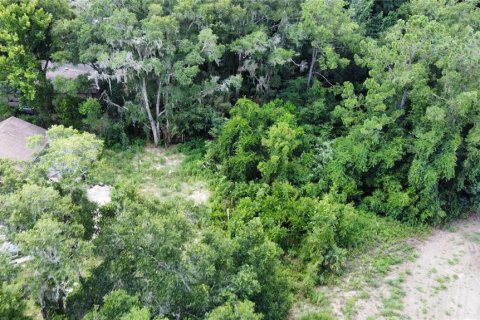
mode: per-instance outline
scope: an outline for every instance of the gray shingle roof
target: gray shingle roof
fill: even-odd
[[[8,158],[13,160],[28,161],[34,160],[35,155],[33,150],[27,146],[27,138],[34,135],[43,135],[45,138],[41,146],[42,150],[46,146],[47,142],[46,134],[46,130],[23,120],[13,117],[12,117],[0,122],[0,158]]]
[[[76,64],[78,65],[71,64],[57,65],[50,62],[46,75],[47,79],[52,80],[59,76],[62,76],[69,79],[75,79],[81,75],[85,75],[89,76],[89,78],[93,77],[96,72],[91,66],[84,64]]]

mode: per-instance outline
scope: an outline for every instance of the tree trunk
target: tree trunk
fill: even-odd
[[[41,313],[42,317],[44,320],[48,320],[48,313],[46,307],[44,292],[43,289],[40,293],[39,298],[39,302],[41,309]]]
[[[403,93],[400,103],[398,104],[398,108],[401,109],[403,109],[405,105],[407,96],[407,92],[406,89]]]
[[[156,103],[155,107],[156,113],[156,129],[158,136],[160,133],[160,119],[161,111],[160,113],[161,95],[161,90],[162,84],[160,80],[159,81],[156,98]]]
[[[60,289],[59,292],[59,296],[57,302],[58,307],[60,314],[65,314],[65,293],[63,289]]]
[[[311,61],[308,75],[307,80],[307,89],[310,88],[313,76],[314,71],[314,67],[317,61],[318,48],[313,48]]]
[[[48,320],[48,313],[45,306],[43,306],[42,308],[41,306],[41,311],[42,317],[44,320]]]
[[[64,296],[65,296],[62,292],[59,297],[57,302],[58,306],[58,310],[60,313],[61,314],[65,314],[65,305]]]
[[[167,146],[169,145],[171,140],[170,129],[169,117],[168,110],[168,105],[166,102],[165,106],[165,110],[166,124],[164,132],[165,140],[165,147],[169,147]],[[166,96],[166,99],[168,99],[168,96]],[[168,101],[169,100],[165,101],[168,102]]]
[[[169,118],[170,114],[169,113],[169,99],[168,92],[166,92],[164,96],[164,107],[166,123],[164,130],[165,148],[166,146],[167,148],[171,141],[170,125]],[[167,84],[169,84],[171,79],[169,74],[167,78]]]
[[[141,80],[141,88],[142,94],[144,101],[144,105],[150,124],[153,136],[155,146],[156,145],[158,145],[159,141],[159,134],[157,128],[157,122],[153,117],[152,113],[150,109],[150,104],[149,102],[145,77],[144,76]]]

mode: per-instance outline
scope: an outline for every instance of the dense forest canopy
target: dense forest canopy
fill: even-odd
[[[12,114],[48,128],[50,146],[22,171],[8,160],[0,160],[0,223],[8,238],[30,259],[21,264],[12,264],[6,252],[0,256],[0,318],[10,319],[114,319],[286,319],[295,298],[341,271],[349,251],[360,246],[373,244],[408,226],[437,225],[479,209],[480,203],[480,4],[478,0],[267,0],[0,0],[0,95],[15,94],[21,101],[18,109],[0,105],[0,121]],[[169,147],[180,142],[196,167],[190,172],[210,180],[213,193],[207,206],[181,201],[162,201],[144,196],[133,184],[111,178],[114,190],[111,204],[100,207],[86,200],[85,186],[99,182],[106,161],[98,161],[107,150],[130,150],[146,142]],[[82,95],[93,82],[85,77],[47,79],[47,69],[54,63],[84,64],[91,67],[100,92],[90,97]],[[33,108],[34,114],[22,114],[24,107]],[[49,179],[52,170],[59,178]]]

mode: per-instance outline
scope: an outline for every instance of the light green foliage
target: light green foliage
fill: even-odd
[[[107,287],[121,284],[121,288],[138,295],[141,303],[152,307],[152,315],[165,316],[194,314],[202,317],[220,305],[235,300],[249,300],[255,303],[255,313],[263,314],[266,319],[277,319],[287,314],[290,306],[290,288],[279,260],[280,250],[267,239],[259,221],[253,221],[246,225],[233,237],[216,228],[199,228],[195,226],[195,211],[189,213],[182,205],[163,204],[142,200],[138,195],[126,193],[117,195],[122,202],[121,212],[106,221],[102,227],[103,231],[97,242],[97,250],[104,258],[102,271],[98,276],[108,283]],[[134,277],[129,276],[133,266],[135,270]],[[242,308],[249,309],[241,303]]]
[[[266,182],[270,182],[274,180],[287,180],[289,176],[290,159],[292,155],[301,144],[301,140],[298,138],[302,136],[303,132],[301,128],[291,129],[288,124],[289,123],[281,122],[270,127],[268,131],[268,136],[262,139],[262,146],[266,147],[269,157],[268,161],[263,161],[258,164],[258,168],[263,178]]]
[[[22,248],[21,254],[33,256],[22,271],[6,271],[4,291],[16,288],[15,278],[24,285],[26,295],[35,300],[42,316],[96,319],[138,319],[158,317],[181,319],[286,319],[290,311],[292,283],[315,304],[315,285],[328,282],[341,271],[346,260],[367,245],[376,245],[381,254],[370,260],[369,274],[386,272],[408,254],[389,253],[391,240],[410,235],[408,225],[438,224],[480,207],[480,54],[480,12],[477,1],[417,0],[279,0],[263,1],[241,0],[121,0],[46,0],[26,1],[0,0],[0,91],[20,93],[26,101],[36,98],[35,113],[27,119],[42,124],[57,121],[66,126],[54,126],[48,131],[49,147],[39,154],[39,163],[25,164],[26,172],[17,172],[11,162],[0,160],[0,220],[7,228],[7,236]],[[53,104],[42,60],[90,64],[98,72],[99,98],[82,100],[76,93],[87,83],[85,76],[73,81],[58,78],[53,84],[57,95]],[[97,229],[91,241],[92,209],[83,195],[85,183],[106,183],[114,185],[113,203],[100,209],[95,221]],[[130,147],[128,142],[151,137],[155,144],[214,139],[208,142],[191,142],[177,148],[186,152],[185,165],[175,165],[184,159],[146,146],[143,140]],[[205,206],[180,200],[198,185],[200,177],[211,179],[212,198]],[[7,302],[8,310],[23,310],[18,291]],[[93,133],[105,138],[105,145],[123,147],[107,151],[94,166],[104,145]],[[401,290],[386,301],[396,315]],[[347,302],[347,316],[354,317],[355,296]],[[354,287],[379,281],[366,275]],[[330,318],[322,313],[307,318]]]
[[[300,247],[300,255],[305,262],[316,264],[314,278],[327,271],[340,272],[346,248],[353,247],[366,241],[374,230],[370,217],[355,210],[354,206],[337,203],[332,195],[320,200],[304,195],[296,187],[310,177],[302,171],[309,164],[308,155],[301,151],[309,146],[305,143],[304,130],[296,125],[295,116],[286,110],[293,110],[291,105],[283,105],[277,102],[260,107],[249,100],[240,100],[232,110],[232,119],[226,123],[217,141],[211,146],[209,157],[218,167],[228,180],[250,182],[233,185],[227,182],[218,188],[219,200],[216,216],[225,221],[234,230],[253,218],[259,217],[270,238],[288,250]],[[226,216],[222,210],[230,210],[232,203],[235,207],[230,216]],[[312,192],[311,187],[306,184],[304,192]]]
[[[4,282],[0,288],[0,317],[3,319],[12,319],[25,320],[30,319],[24,315],[26,308],[26,303],[22,296],[21,296],[20,292],[8,286]]]
[[[25,184],[17,191],[4,196],[0,196],[0,219],[9,226],[10,229],[17,231],[23,231],[29,229],[45,214],[50,214],[59,220],[70,220],[75,210],[74,206],[67,197],[61,197],[59,193],[51,187],[45,187],[32,184]]]
[[[244,302],[228,303],[223,305],[215,309],[210,313],[206,319],[209,320],[258,320],[262,319],[262,315],[255,314],[254,309],[254,304],[249,301],[242,301]]]
[[[80,277],[85,276],[90,264],[89,260],[92,259],[92,245],[82,239],[83,235],[83,229],[81,225],[70,223],[63,223],[55,220],[49,215],[44,215],[35,225],[32,229],[18,234],[15,238],[23,253],[32,257],[25,266],[29,271],[26,275],[25,283],[31,292],[32,297],[39,304],[43,314],[46,309],[47,300],[58,304],[60,312],[64,312],[64,304],[68,292],[78,286]]]
[[[83,319],[86,320],[107,320],[112,319],[127,320],[131,319],[146,320],[150,320],[150,313],[148,309],[144,308],[140,308],[138,298],[130,296],[123,290],[115,290],[104,297],[104,302],[102,307],[87,314]]]
[[[17,284],[14,284],[14,281],[17,276],[20,269],[17,265],[11,263],[11,257],[9,253],[4,252],[0,252],[0,280],[1,284],[0,291],[0,317],[3,319],[18,319],[23,320],[30,319],[24,315],[27,308],[27,302],[22,292]]]
[[[457,48],[464,46],[470,48],[478,47],[478,31],[467,25],[462,26],[469,17],[448,25],[441,18],[446,8],[442,7],[436,11],[440,20],[431,20],[420,11],[406,21],[400,21],[385,34],[385,38],[378,43],[369,40],[364,42],[365,56],[356,60],[370,68],[370,77],[364,82],[365,94],[357,94],[351,83],[345,83],[342,95],[343,101],[332,114],[350,128],[347,135],[337,138],[334,143],[336,155],[329,165],[334,190],[339,191],[343,199],[360,199],[369,210],[413,222],[439,222],[447,216],[458,216],[468,206],[476,207],[476,196],[470,196],[470,187],[478,175],[478,169],[473,169],[471,159],[478,156],[478,150],[471,146],[470,137],[474,136],[478,114],[473,97],[477,95],[478,79],[467,67],[460,82],[458,78],[458,63],[470,63],[479,57],[467,57],[470,51],[465,49],[460,53]],[[463,8],[466,4],[453,4],[446,6],[453,11]],[[478,15],[478,10],[471,8],[471,15]],[[439,70],[437,77],[431,69]]]
[[[82,121],[88,128],[94,132],[101,132],[102,128],[102,122],[100,118],[101,116],[101,106],[98,100],[92,98],[88,98],[79,105],[79,113],[86,117]]]
[[[52,103],[53,91],[46,77],[47,69],[50,65],[47,61],[51,61],[53,52],[57,50],[58,39],[53,35],[52,29],[60,20],[71,18],[72,14],[67,0],[23,0],[19,1],[13,0],[1,0],[0,8],[0,85],[4,91],[14,94],[20,101],[20,106],[34,107],[37,113],[35,122],[44,125],[50,125],[52,121]]]
[[[218,140],[212,147],[209,157],[214,161],[221,164],[220,170],[230,179],[245,181],[257,179],[267,182],[271,182],[277,179],[282,180],[295,179],[297,164],[291,159],[302,151],[302,129],[296,126],[295,120],[291,112],[294,106],[276,101],[261,107],[251,101],[242,99],[238,101],[231,111],[232,119],[226,123]]]
[[[345,10],[346,2],[342,0],[333,0],[329,1],[321,0],[307,0],[302,5],[302,18],[299,27],[304,38],[310,39],[312,48],[319,50],[318,55],[318,62],[320,70],[336,69],[339,66],[345,66],[349,63],[348,59],[344,58],[337,52],[335,47],[339,44],[349,46],[354,46],[356,39],[358,42],[359,36],[357,31],[358,25],[349,17],[349,13]]]
[[[118,82],[125,90],[124,100],[131,102],[130,106],[135,106],[142,114],[141,124],[147,127],[152,132],[154,144],[158,144],[161,139],[169,144],[176,129],[173,125],[177,110],[183,100],[195,103],[193,98],[200,99],[204,98],[206,92],[194,87],[193,80],[199,73],[201,65],[205,63],[218,63],[224,49],[223,45],[217,43],[218,38],[210,28],[201,28],[193,24],[189,15],[182,14],[183,9],[181,5],[140,4],[119,6],[113,1],[93,1],[89,6],[80,11],[77,20],[70,22],[71,28],[77,24],[84,24],[82,28],[76,30],[79,43],[77,55],[84,62],[94,64],[100,72],[100,77],[110,82]],[[88,23],[93,18],[98,20],[98,26]],[[224,84],[224,89],[228,89],[228,84]],[[193,91],[199,92],[192,96]],[[185,95],[183,91],[190,92]],[[218,86],[213,91],[219,90]]]
[[[82,180],[88,173],[92,164],[97,158],[103,146],[103,142],[95,137],[95,135],[88,133],[81,133],[77,130],[72,128],[66,128],[62,126],[53,126],[47,132],[49,141],[49,145],[44,155],[42,155],[39,165],[47,175],[52,173],[56,175],[63,190],[71,192],[79,187]]]
[[[21,92],[28,99],[32,101],[36,94],[35,81],[39,79],[40,62],[34,52],[37,47],[41,46],[44,41],[46,36],[45,32],[49,25],[53,16],[41,8],[37,8],[38,1],[18,1],[2,0],[0,3],[0,54],[0,84],[11,87]]]
[[[7,194],[16,190],[21,187],[26,177],[26,172],[19,172],[15,167],[16,163],[7,159],[0,159],[0,194]]]
[[[374,230],[373,219],[356,211],[351,205],[345,205],[336,203],[327,197],[316,204],[315,210],[311,219],[310,225],[311,231],[306,237],[303,249],[305,260],[318,262],[322,268],[339,273],[345,251],[343,248],[349,248],[354,247],[368,240]]]

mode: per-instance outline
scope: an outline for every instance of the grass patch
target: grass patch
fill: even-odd
[[[404,261],[403,257],[399,255],[393,254],[394,255],[390,255],[379,257],[375,260],[375,265],[377,272],[384,274],[387,274],[390,269],[391,266],[399,264]]]
[[[357,297],[349,297],[351,298],[347,299],[345,309],[345,316],[347,320],[352,319],[354,319],[354,316],[356,313],[354,308],[357,301]]]
[[[335,320],[335,318],[329,313],[325,312],[322,312],[318,313],[311,313],[300,317],[299,320]]]
[[[469,232],[471,233],[467,233],[463,236],[468,240],[474,242],[478,244],[480,244],[480,232]]]
[[[448,288],[447,283],[452,279],[447,275],[443,276],[440,276],[435,278],[435,281],[439,284],[432,288],[434,294],[438,294],[441,291],[447,290]]]
[[[205,203],[209,196],[208,183],[208,171],[202,167],[205,150],[205,143],[200,142],[178,145],[168,149],[157,148],[140,144],[134,145],[122,150],[112,149],[105,149],[100,158],[95,165],[88,179],[89,184],[105,184],[120,187],[127,185],[145,196],[154,197],[160,200],[172,200],[180,198],[197,203]]]
[[[407,293],[401,288],[401,283],[403,283],[404,279],[398,278],[399,279],[392,280],[390,284],[392,286],[389,297],[382,300],[383,304],[383,310],[382,315],[389,319],[397,319],[401,318],[401,312],[404,307],[403,303],[403,299]]]
[[[455,258],[450,259],[447,261],[449,265],[453,266],[458,264],[460,261],[461,260],[457,257],[453,257]]]
[[[309,295],[297,298],[299,302],[305,301],[304,303],[319,311],[329,312],[331,310],[330,303],[334,301],[344,303],[343,314],[338,318],[347,319],[355,319],[358,312],[355,306],[359,299],[366,300],[372,298],[369,289],[381,287],[385,282],[385,277],[393,266],[409,261],[415,260],[417,256],[414,245],[405,241],[409,238],[422,238],[429,234],[430,229],[424,227],[416,228],[383,218],[377,218],[378,232],[371,241],[348,252],[345,269],[341,275],[333,276],[328,286],[318,286]],[[378,315],[379,317],[397,319],[403,307],[403,298],[405,294],[401,286],[407,275],[412,273],[408,270],[397,279],[388,282],[392,288],[389,297],[382,299],[384,306],[384,314]],[[301,310],[298,310],[297,316],[301,316]],[[337,290],[332,290],[332,286],[338,287]]]

